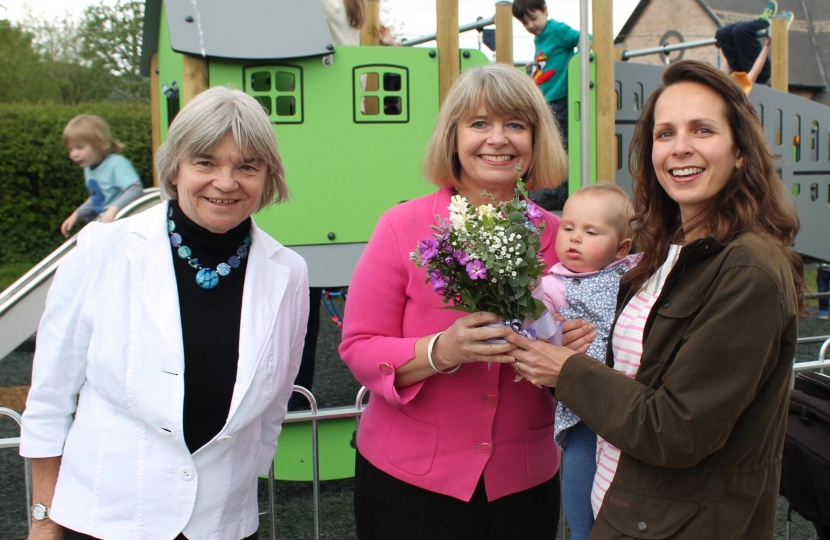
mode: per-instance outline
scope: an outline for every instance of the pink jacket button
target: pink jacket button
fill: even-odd
[[[485,397],[485,403],[487,407],[493,408],[497,407],[499,399],[497,396],[493,395],[489,395]]]
[[[380,365],[380,372],[384,375],[391,375],[394,371],[392,366],[388,363],[384,363]]]
[[[486,443],[482,443],[479,447],[479,450],[482,455],[487,456],[491,455],[492,451],[492,448],[490,444]]]

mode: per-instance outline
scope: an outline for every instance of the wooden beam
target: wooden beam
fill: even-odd
[[[513,65],[513,29],[512,2],[503,0],[496,2],[495,20],[496,24],[495,39],[496,37],[496,62]]]
[[[381,45],[380,38],[380,0],[364,0],[365,14],[364,23],[360,31],[360,44],[363,46],[377,46]]]
[[[155,165],[155,158],[157,150],[161,143],[161,130],[160,107],[161,107],[160,96],[158,66],[158,53],[154,53],[151,58],[150,69],[150,86],[151,108],[151,139],[153,162],[153,185],[158,187],[158,171]]]
[[[436,36],[439,60],[439,103],[443,103],[445,97],[460,71],[459,31],[458,12],[458,0],[436,0],[436,13],[437,17]]]
[[[183,54],[183,97],[185,105],[194,97],[209,87],[208,70],[208,63],[205,57]]]
[[[770,20],[771,24],[772,43],[771,44],[771,87],[782,92],[788,92],[789,68],[789,21],[784,18],[774,18]]]
[[[615,90],[614,64],[616,57],[613,32],[613,13],[612,0],[592,0],[592,45],[596,70],[596,137],[597,141],[596,156],[596,178],[598,182],[615,183],[617,156],[617,148],[615,132],[616,95]]]

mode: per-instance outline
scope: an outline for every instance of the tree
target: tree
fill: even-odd
[[[48,65],[37,52],[33,46],[33,34],[5,20],[0,20],[0,102],[27,102],[52,101],[57,97],[56,86],[52,77],[47,74]]]
[[[66,104],[77,104],[82,102],[108,100],[112,92],[113,82],[105,70],[83,59],[81,54],[82,46],[78,23],[67,15],[49,20],[44,16],[35,14],[30,9],[21,26],[32,35],[32,46],[41,59],[43,70],[39,77],[40,80],[49,80],[55,89],[53,98],[41,101],[57,101]]]
[[[56,99],[68,104],[102,100],[123,102],[140,101],[149,101],[149,83],[140,73],[140,61],[143,19],[143,3],[137,0],[127,0],[111,5],[93,5],[86,8],[79,20],[75,20],[67,15],[50,20],[42,15],[36,15],[30,10],[22,26],[32,37],[32,46],[35,51],[48,66],[46,77],[53,81],[57,90]]]
[[[98,4],[87,7],[84,12],[78,33],[81,45],[80,55],[92,68],[104,71],[118,79],[118,84],[113,88],[115,95],[111,98],[121,101],[149,101],[149,83],[140,73],[140,67],[142,44],[142,32],[144,16],[144,2],[137,0],[119,0],[115,5]]]

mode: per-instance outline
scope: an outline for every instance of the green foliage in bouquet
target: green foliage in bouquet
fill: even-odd
[[[427,268],[427,282],[432,284],[434,291],[442,296],[445,303],[453,303],[449,308],[468,312],[487,311],[496,313],[506,320],[538,319],[545,306],[531,296],[532,290],[545,267],[540,255],[540,238],[545,225],[543,211],[524,197],[522,187],[517,187],[514,198],[500,203],[471,207],[464,196],[454,195],[451,200],[449,220],[438,219],[433,236],[422,240],[409,257],[417,266]],[[493,198],[485,192],[484,196]]]

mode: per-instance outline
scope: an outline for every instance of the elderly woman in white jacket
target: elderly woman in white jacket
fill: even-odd
[[[272,127],[258,102],[241,92],[215,87],[194,98],[176,117],[156,158],[165,203],[129,219],[109,224],[91,224],[80,233],[76,248],[57,271],[38,332],[32,384],[24,414],[20,454],[32,459],[34,497],[32,539],[56,538],[237,540],[257,537],[257,474],[267,474],[300,360],[308,310],[307,270],[303,259],[258,229],[249,216],[263,207],[285,200],[288,193]]]

